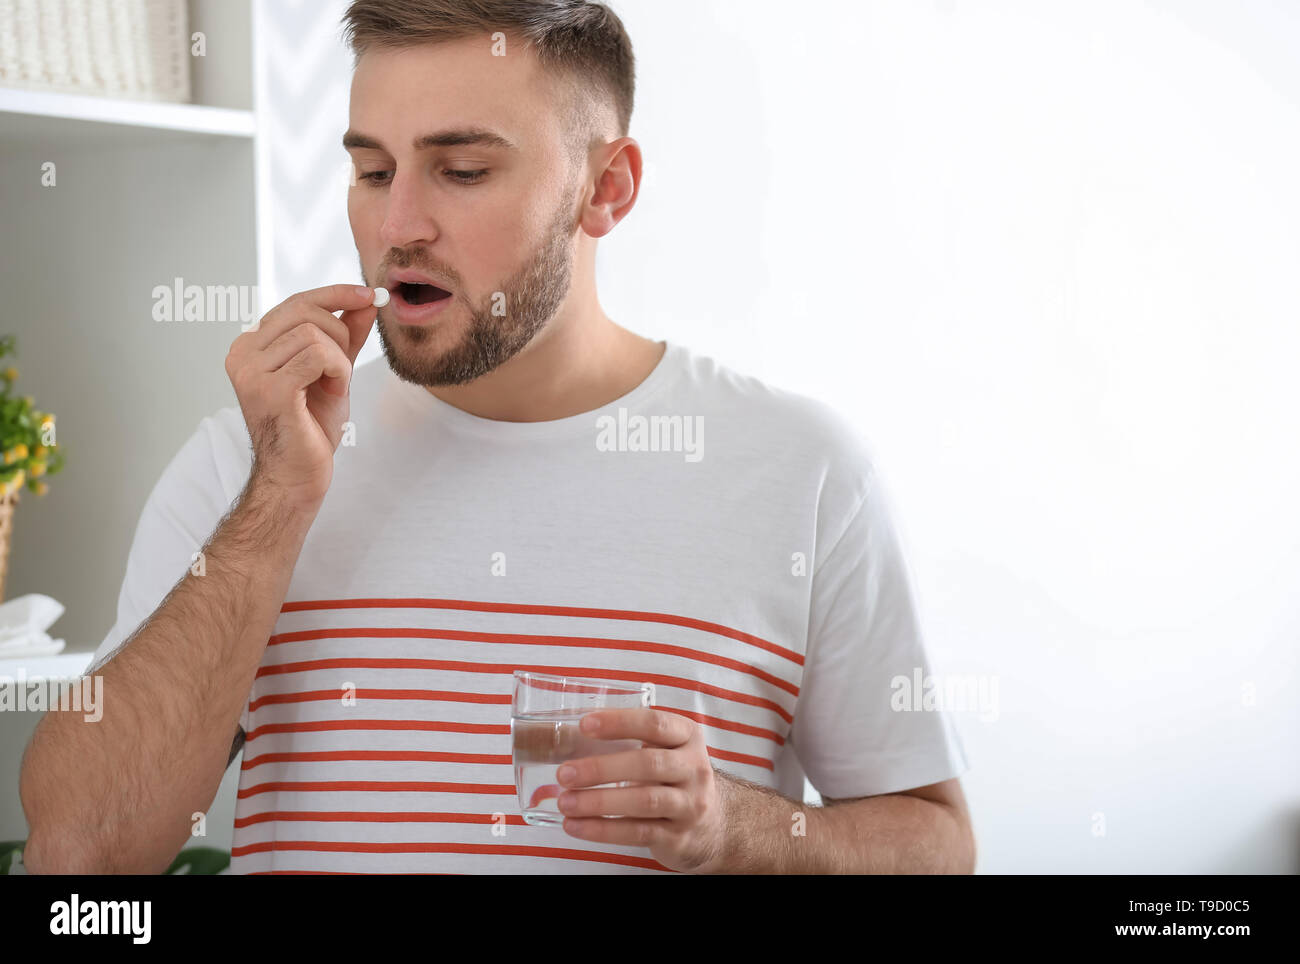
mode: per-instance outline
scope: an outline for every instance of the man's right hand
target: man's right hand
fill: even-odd
[[[267,313],[257,326],[235,338],[226,360],[226,370],[235,390],[253,443],[253,475],[273,487],[293,506],[315,514],[323,500],[332,478],[333,458],[349,414],[349,389],[352,367],[377,315],[371,288],[338,284],[295,294]]]

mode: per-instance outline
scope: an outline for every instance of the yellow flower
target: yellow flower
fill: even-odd
[[[26,479],[25,471],[20,468],[11,481],[15,491],[21,488]]]
[[[18,370],[14,367],[10,366],[3,371],[4,377],[10,381],[15,381],[18,377]]]
[[[45,458],[49,453],[49,448],[43,445],[37,445],[32,454],[34,458],[41,459]]]
[[[47,464],[42,461],[33,461],[29,467],[30,473],[33,478],[37,478],[46,474],[47,468]]]
[[[42,481],[37,483],[35,490],[35,495],[42,496],[46,494],[48,490],[48,484]]]
[[[27,458],[29,453],[25,443],[20,443],[5,453],[5,463],[9,464],[16,461]]]

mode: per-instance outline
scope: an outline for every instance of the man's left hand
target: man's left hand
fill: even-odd
[[[722,781],[713,768],[701,728],[694,721],[674,713],[648,708],[597,710],[583,716],[580,726],[584,735],[604,740],[635,739],[645,745],[640,749],[570,760],[559,769],[558,782],[567,789],[557,800],[564,817],[563,829],[571,836],[592,841],[648,847],[656,861],[678,872],[712,873],[723,861],[727,819]],[[626,787],[583,789],[624,780],[634,784]]]

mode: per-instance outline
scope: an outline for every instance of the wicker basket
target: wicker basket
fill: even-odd
[[[5,600],[5,588],[12,537],[14,511],[19,500],[19,492],[16,491],[0,497],[0,601]]]
[[[186,0],[0,0],[0,86],[158,101],[187,102],[190,98],[190,63]]]

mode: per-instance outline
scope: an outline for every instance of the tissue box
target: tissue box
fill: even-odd
[[[54,640],[45,632],[65,611],[63,605],[47,595],[31,593],[0,604],[0,658],[23,656],[53,655],[62,651],[66,642],[62,639]]]

